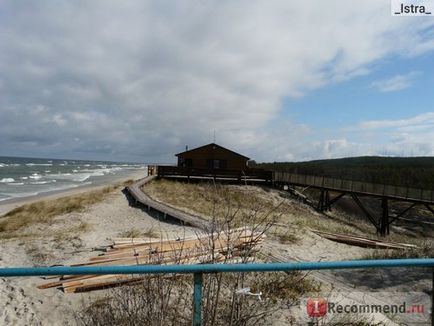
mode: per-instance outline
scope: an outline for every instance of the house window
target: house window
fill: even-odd
[[[224,160],[208,159],[207,162],[207,167],[210,169],[225,169],[227,166],[227,162],[228,161]]]

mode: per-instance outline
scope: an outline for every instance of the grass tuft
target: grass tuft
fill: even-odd
[[[160,236],[160,234],[151,228],[147,230],[143,231],[136,228],[132,228],[132,229],[125,231],[120,234],[120,237],[129,238],[137,238],[144,237],[155,238],[159,238]]]

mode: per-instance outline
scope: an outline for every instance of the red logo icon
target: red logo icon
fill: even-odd
[[[327,313],[327,300],[323,298],[309,298],[307,301],[307,314],[311,317],[322,317],[326,315]]]

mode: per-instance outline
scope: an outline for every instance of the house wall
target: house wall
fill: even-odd
[[[202,148],[195,150],[193,150],[187,153],[182,153],[178,155],[178,166],[182,166],[182,162],[184,162],[188,159],[192,160],[191,161],[192,167],[197,168],[210,168],[208,161],[211,160],[219,160],[226,161],[226,166],[221,166],[220,168],[239,170],[244,170],[247,165],[247,159],[244,157],[233,153],[217,146],[210,146],[208,147]]]

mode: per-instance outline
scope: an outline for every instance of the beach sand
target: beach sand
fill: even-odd
[[[80,212],[75,212],[57,216],[51,224],[32,225],[24,230],[27,234],[36,234],[37,236],[0,240],[0,267],[68,265],[84,261],[98,254],[97,248],[111,244],[112,237],[119,237],[132,230],[145,233],[151,231],[169,238],[200,233],[197,229],[159,220],[142,209],[130,206],[122,189],[118,189],[101,202],[95,204]],[[41,277],[23,277],[19,278],[0,278],[0,325],[77,325],[74,313],[82,308],[84,300],[93,300],[107,294],[107,290],[94,291],[89,293],[66,294],[55,288],[40,290],[35,287],[46,282]],[[362,299],[386,302],[402,291],[425,291],[430,288],[430,275],[420,274],[419,271],[399,270],[392,272],[380,270],[357,272],[348,271],[334,272],[311,272],[311,276],[346,293],[355,290],[355,285],[361,291],[368,293],[382,288],[387,293]],[[322,261],[352,259],[358,259],[369,253],[372,249],[360,248],[330,241],[311,232],[307,231],[300,234],[301,241],[290,244],[283,244],[269,237],[263,250],[278,255],[286,261]],[[268,325],[287,325],[287,320],[291,315],[296,316],[305,314],[305,306],[299,306],[289,310],[279,310]],[[291,207],[291,213],[308,218],[318,218],[319,214],[307,206],[291,199],[286,199]],[[3,211],[21,204],[42,199],[60,199],[64,196],[88,191],[92,188],[77,189],[9,204]],[[384,321],[387,326],[395,324],[382,315],[378,315],[375,320]],[[259,188],[255,191],[274,197],[280,198],[274,190],[268,194]],[[83,230],[74,228],[84,222],[88,226]],[[360,296],[356,294],[346,300],[358,301]],[[405,281],[401,281],[402,274],[406,275]],[[136,175],[136,179],[144,176]]]
[[[111,244],[111,238],[121,236],[132,229],[144,232],[151,230],[155,233],[170,237],[195,234],[195,230],[191,228],[159,221],[142,210],[138,208],[131,207],[121,189],[113,193],[105,200],[90,207],[83,212],[75,212],[56,217],[53,225],[33,225],[28,232],[33,230],[37,233],[44,232],[46,236],[40,237],[4,240],[0,240],[0,267],[44,266],[59,265],[66,265],[85,261],[90,257],[98,255],[99,251],[93,250],[98,247]],[[90,299],[100,296],[103,291],[80,294],[65,294],[56,288],[40,290],[35,287],[45,282],[41,277],[24,277],[22,278],[0,278],[0,325],[76,325],[74,311],[80,309],[83,300]],[[92,188],[78,188],[69,191],[22,201],[7,205],[3,212],[18,205],[45,199],[52,199],[87,191]],[[80,232],[69,232],[72,226],[83,222],[88,225],[87,230]],[[141,174],[135,177],[143,177]]]

